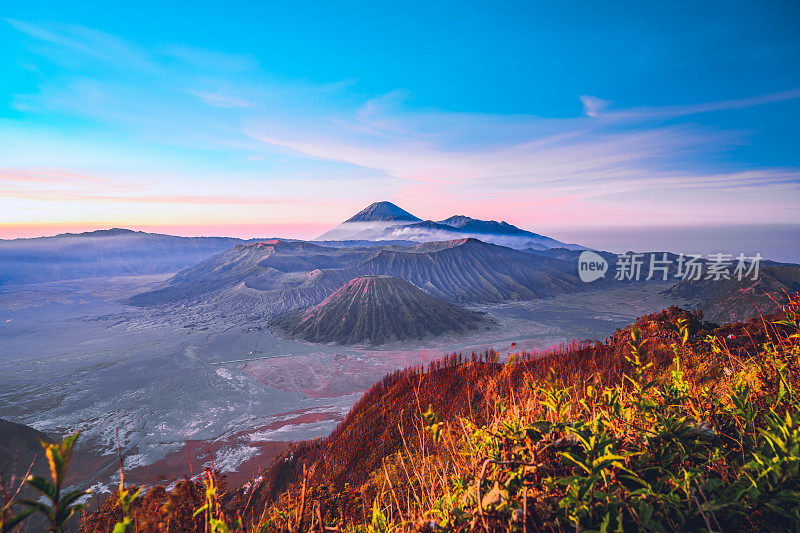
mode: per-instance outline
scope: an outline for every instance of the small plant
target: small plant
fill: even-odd
[[[672,402],[676,403],[680,403],[688,397],[689,391],[689,384],[686,380],[683,372],[681,368],[681,357],[689,337],[688,321],[684,317],[677,320],[677,328],[680,338],[680,343],[673,343],[671,346],[674,356],[673,360],[674,368],[671,373],[671,378],[667,386],[667,392]]]
[[[443,425],[438,421],[438,415],[434,412],[430,406],[421,416],[426,429],[434,440],[439,443],[441,439],[441,433]]]
[[[376,498],[373,504],[370,524],[368,525],[367,530],[368,533],[392,533],[390,532],[397,528],[390,521],[381,508],[380,503],[380,499]]]
[[[223,520],[216,518],[216,510],[218,506],[217,500],[218,496],[217,492],[218,488],[214,478],[214,472],[207,468],[204,473],[203,482],[206,489],[205,495],[206,499],[205,504],[194,512],[193,517],[205,512],[206,530],[210,533],[230,533],[239,529],[238,521],[230,526]]]
[[[39,512],[46,518],[50,525],[48,531],[52,533],[63,533],[67,521],[78,511],[84,508],[84,504],[76,503],[82,497],[92,493],[91,489],[71,491],[63,496],[60,492],[66,476],[66,472],[72,453],[75,442],[79,435],[78,431],[74,435],[66,437],[61,443],[50,444],[44,441],[40,441],[45,450],[52,481],[36,476],[28,476],[25,483],[40,492],[46,499],[48,504],[28,499],[23,499],[19,502],[28,507],[28,512]]]
[[[126,489],[124,485],[124,475],[120,466],[120,484],[117,496],[117,504],[122,511],[123,515],[123,519],[115,524],[113,529],[113,533],[126,533],[135,531],[130,511],[131,506],[135,500],[139,497],[142,491],[141,487],[133,493],[131,489]]]

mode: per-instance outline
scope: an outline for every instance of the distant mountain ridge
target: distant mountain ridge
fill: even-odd
[[[573,263],[519,251],[468,238],[449,241],[424,243],[412,246],[333,247],[307,242],[275,240],[239,245],[179,273],[161,288],[134,296],[130,301],[135,306],[190,306],[200,314],[220,313],[230,317],[269,318],[285,312],[316,305],[353,279],[365,276],[386,275],[406,280],[434,297],[452,304],[480,304],[547,297],[590,289],[578,279]]]
[[[521,235],[532,235],[538,237],[542,236],[519,228],[504,221],[499,222],[474,219],[470,217],[462,215],[456,215],[438,222],[440,224],[450,226],[461,230],[475,233]]]
[[[321,343],[356,344],[378,344],[409,339],[421,339],[450,332],[460,333],[489,324],[489,320],[480,314],[462,309],[437,299],[405,280],[390,276],[362,276],[351,280],[319,304],[307,310],[294,312],[279,318],[272,323],[274,329],[292,338]]]
[[[321,241],[369,240],[373,241],[404,240],[417,242],[440,241],[471,237],[491,243],[518,249],[544,250],[551,248],[584,249],[584,247],[573,244],[567,244],[545,236],[519,228],[504,221],[484,220],[475,219],[464,215],[455,215],[441,221],[423,220],[390,202],[383,201],[372,204],[341,224],[315,239]]]
[[[245,241],[241,239],[229,237],[182,237],[117,228],[80,233],[66,233],[54,236],[24,239],[0,240],[0,285],[54,281],[80,278],[176,272]]]
[[[785,304],[787,294],[791,296],[800,290],[800,268],[796,265],[767,262],[760,270],[757,280],[748,279],[690,280],[681,281],[664,292],[670,295],[695,301],[695,307],[703,312],[705,319],[720,324],[728,322],[742,322],[754,316],[780,311],[780,304]]]

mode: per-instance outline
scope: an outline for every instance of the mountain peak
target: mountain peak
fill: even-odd
[[[438,222],[438,223],[458,228],[462,227],[468,223],[473,221],[476,219],[463,215],[455,215],[446,219]]]
[[[508,235],[513,235],[535,237],[541,237],[540,235],[521,229],[504,221],[499,222],[492,220],[481,220],[462,215],[454,215],[438,223],[458,229],[466,233]]]
[[[144,233],[124,228],[118,228],[114,228],[94,230],[80,233],[62,233],[55,236],[56,237],[111,237],[125,235],[139,234]]]
[[[396,221],[411,221],[416,222],[421,220],[391,202],[385,201],[373,203],[346,221],[347,223],[354,222]]]

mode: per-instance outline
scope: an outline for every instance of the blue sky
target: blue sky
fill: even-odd
[[[456,212],[503,220],[546,233],[584,227],[672,226],[797,223],[800,204],[800,5],[796,2],[586,2],[224,3],[18,3],[4,6],[0,27],[0,231],[4,237],[122,225],[190,234],[314,236],[372,201],[390,199],[423,218],[441,219]]]

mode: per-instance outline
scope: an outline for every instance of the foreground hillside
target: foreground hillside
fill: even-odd
[[[239,521],[247,531],[320,531],[332,528],[349,531],[437,530],[546,531],[794,531],[800,524],[800,404],[798,395],[800,350],[800,303],[796,296],[782,313],[765,320],[719,328],[677,308],[644,317],[604,342],[567,344],[543,354],[514,354],[503,364],[495,351],[465,358],[457,353],[425,370],[417,368],[390,375],[367,392],[333,434],[321,441],[298,444],[247,485],[223,495],[224,483],[216,473],[181,483],[170,494],[158,487],[132,506],[131,518],[141,530],[203,530],[207,520]],[[110,500],[83,524],[86,531],[107,531],[124,513]],[[200,508],[208,493],[212,515],[191,516],[192,509]]]
[[[794,531],[800,524],[800,373],[800,301],[797,296],[776,316],[720,328],[678,308],[643,317],[603,342],[574,342],[540,354],[517,353],[502,363],[498,352],[450,356],[425,368],[411,368],[388,376],[364,395],[337,429],[324,440],[296,444],[242,488],[227,490],[224,478],[211,469],[168,490],[160,485],[138,494],[135,487],[126,487],[81,521],[85,531],[156,531],[393,531],[397,530],[588,531]],[[62,472],[72,444],[67,442],[50,450]],[[6,506],[0,519],[10,525],[25,505]],[[51,497],[60,502],[58,489],[33,479]],[[70,494],[58,516],[70,516],[75,495]],[[38,501],[30,508],[48,514],[50,506]]]

